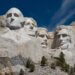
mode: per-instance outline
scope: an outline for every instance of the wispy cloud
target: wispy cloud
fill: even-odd
[[[62,25],[63,24],[70,18],[74,15],[75,15],[75,10],[74,10],[70,12],[72,13],[65,16],[65,17],[56,24],[56,27],[58,25]]]
[[[59,24],[64,24],[67,20],[68,19],[74,15],[75,13],[75,0],[63,0],[62,4],[58,11],[55,13],[50,22],[49,28],[50,27],[54,25],[55,26]]]

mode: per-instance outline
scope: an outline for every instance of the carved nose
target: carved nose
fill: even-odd
[[[13,20],[15,19],[11,18],[11,22],[13,22]]]
[[[45,42],[47,42],[47,39],[44,39]]]
[[[60,44],[63,40],[63,37],[61,35],[60,38]]]
[[[62,43],[62,40],[58,41],[61,43]]]

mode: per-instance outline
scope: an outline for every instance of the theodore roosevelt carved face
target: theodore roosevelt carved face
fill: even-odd
[[[43,28],[38,28],[36,32],[36,38],[40,40],[41,42],[41,46],[44,48],[48,47],[47,46],[48,33],[47,29]]]

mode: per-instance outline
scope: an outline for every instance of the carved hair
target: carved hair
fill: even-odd
[[[54,33],[54,38],[51,48],[54,49],[57,47],[57,41],[56,43],[57,38],[57,34],[63,29],[69,30],[70,29],[66,26],[62,25],[59,26],[58,25]],[[69,36],[70,38],[72,37],[70,36]],[[68,33],[69,35],[69,32]],[[70,41],[71,43],[71,40]]]
[[[33,22],[35,27],[37,27],[37,22],[31,17],[25,17],[25,23],[28,19],[31,20]]]
[[[45,30],[48,34],[48,30],[45,28],[39,27],[35,33],[36,37],[38,36],[40,31]]]

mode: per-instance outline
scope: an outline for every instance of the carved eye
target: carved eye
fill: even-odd
[[[18,17],[20,16],[16,13],[14,13],[15,18],[16,17]]]
[[[40,35],[38,36],[43,38],[44,36],[45,35]]]
[[[30,29],[33,29],[33,26],[31,26]]]
[[[62,37],[67,37],[69,35],[65,34],[62,34]]]
[[[56,38],[60,38],[60,36],[65,37],[69,36],[66,34],[61,34],[56,36],[58,37]]]
[[[30,25],[30,22],[28,22],[27,25]]]
[[[34,23],[31,24],[34,26]]]
[[[12,13],[8,13],[10,14],[7,14],[7,18],[11,17],[12,15]]]
[[[57,35],[57,38],[60,38],[61,35]]]

